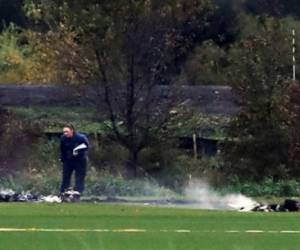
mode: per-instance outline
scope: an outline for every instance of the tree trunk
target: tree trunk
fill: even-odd
[[[129,153],[128,158],[126,164],[126,178],[131,179],[131,178],[135,178],[137,175],[137,170],[138,152],[135,150],[129,149]]]

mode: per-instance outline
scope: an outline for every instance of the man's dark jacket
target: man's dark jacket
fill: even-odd
[[[84,134],[79,133],[75,133],[73,137],[69,138],[64,135],[61,136],[61,142],[60,146],[61,152],[61,160],[62,162],[66,162],[70,161],[77,160],[85,159],[87,156],[87,151],[89,147],[89,142],[87,138]],[[88,147],[85,149],[81,149],[77,151],[78,153],[75,157],[73,154],[73,149],[83,143]]]

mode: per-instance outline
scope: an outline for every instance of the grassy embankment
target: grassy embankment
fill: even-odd
[[[212,250],[217,249],[227,250],[238,249],[243,250],[256,249],[268,250],[299,249],[300,237],[299,238],[300,227],[299,220],[300,214],[292,213],[251,213],[223,212],[165,208],[110,205],[66,204],[55,205],[33,204],[0,204],[0,228],[19,228],[27,231],[0,232],[1,249],[27,250],[44,249],[101,249],[105,250],[116,249],[120,250],[149,249],[179,249],[207,249]],[[47,229],[50,231],[40,231],[40,229]],[[59,231],[54,230],[63,229]]]

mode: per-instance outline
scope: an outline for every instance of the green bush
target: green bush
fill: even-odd
[[[59,191],[59,187],[61,180],[62,169],[59,152],[59,139],[48,140],[37,135],[33,135],[34,129],[25,125],[26,129],[19,130],[21,137],[30,138],[29,140],[22,140],[19,146],[22,148],[22,154],[15,152],[18,155],[22,156],[18,164],[19,167],[9,173],[3,172],[7,175],[0,181],[0,187],[5,188],[11,188],[17,191],[27,190],[38,193],[45,194],[57,194]],[[99,146],[94,140],[90,152],[89,170],[87,174],[86,183],[86,194],[90,195],[119,196],[134,196],[138,195],[147,196],[157,196],[168,193],[169,191],[161,187],[153,180],[149,178],[147,179],[125,180],[121,177],[123,165],[127,152],[121,147],[110,141],[105,137],[100,140]],[[12,146],[9,151],[13,151]],[[26,144],[27,141],[31,142]]]
[[[169,144],[157,144],[152,147],[145,148],[140,155],[140,159],[139,163],[142,174],[150,177],[157,180],[161,185],[168,187],[174,190],[180,190],[182,186],[186,183],[188,177],[185,165],[180,159],[181,152],[173,146]]]
[[[104,175],[102,176],[98,173],[93,174],[89,173],[86,183],[86,191],[85,191],[87,195],[106,196],[167,196],[171,196],[175,194],[172,191],[159,185],[156,181],[145,178],[136,179],[132,180],[125,180],[125,178],[108,175]]]
[[[32,57],[34,52],[33,46],[28,43],[25,32],[24,32],[13,24],[10,24],[0,35],[0,83],[22,83],[27,82],[30,78],[31,70],[33,63]]]
[[[253,197],[264,196],[290,197],[296,196],[300,196],[300,182],[296,180],[282,180],[275,182],[271,179],[266,179],[263,181],[258,183],[250,182],[240,182],[238,178],[234,178],[226,187],[221,188],[222,192],[228,193],[232,192],[236,192],[241,193],[245,195]]]
[[[111,141],[110,139],[104,136],[97,141],[89,140],[92,144],[91,148],[89,152],[89,156],[90,164],[95,167],[97,171],[110,173],[116,175],[121,175],[123,171],[123,167],[126,159],[127,159],[127,152],[125,148],[116,143]]]
[[[168,197],[176,195],[172,191],[159,185],[155,180],[144,179],[126,180],[121,177],[113,176],[99,173],[94,168],[90,168],[87,174],[86,183],[85,195],[92,196],[107,196],[111,197],[118,196],[153,196],[160,197],[158,196]],[[61,173],[60,169],[51,169],[46,170],[32,170],[31,172],[25,171],[18,172],[14,176],[10,176],[7,178],[0,179],[0,189],[12,189],[17,192],[28,191],[35,193],[46,195],[51,194],[58,194],[61,178]]]

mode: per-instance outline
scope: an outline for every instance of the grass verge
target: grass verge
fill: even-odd
[[[298,222],[300,214],[296,213],[248,213],[207,211],[182,209],[112,205],[66,204],[49,205],[45,204],[0,204],[0,222],[1,228],[26,228],[30,231],[18,232],[0,232],[1,249],[32,250],[39,249],[106,249],[130,250],[135,249],[153,249],[157,250],[164,249],[222,249],[226,250],[239,249],[243,250],[256,249],[270,250],[297,249],[300,242],[300,226]],[[40,228],[49,229],[87,229],[90,231],[81,231],[39,232]],[[142,232],[128,231],[124,229],[133,229],[146,230]],[[95,232],[94,229],[105,229],[108,231]]]

